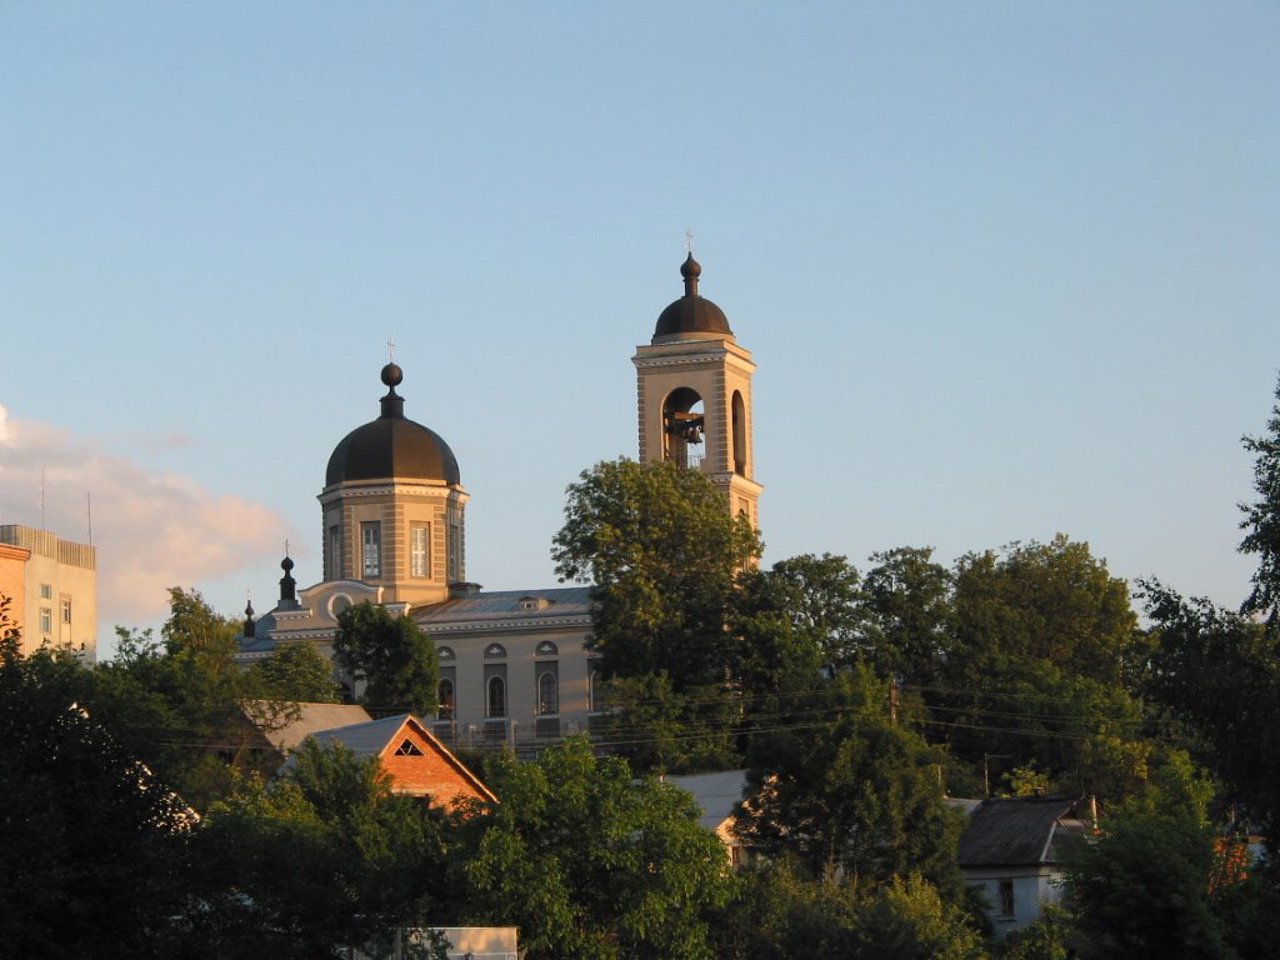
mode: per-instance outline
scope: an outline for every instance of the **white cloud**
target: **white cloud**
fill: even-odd
[[[0,522],[40,525],[42,472],[47,526],[59,536],[82,542],[88,539],[91,494],[92,538],[98,549],[98,616],[100,641],[108,637],[115,623],[133,625],[158,621],[167,613],[167,587],[197,585],[247,567],[260,568],[277,560],[287,524],[281,515],[261,504],[238,497],[215,494],[187,476],[151,471],[130,458],[105,451],[94,441],[74,437],[66,430],[41,422],[12,419],[0,408]]]

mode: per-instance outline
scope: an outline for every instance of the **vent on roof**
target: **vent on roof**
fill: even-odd
[[[411,740],[406,738],[396,750],[394,755],[399,756],[422,756],[423,752]]]

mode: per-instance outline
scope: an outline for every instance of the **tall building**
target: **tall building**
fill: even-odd
[[[412,617],[435,643],[442,673],[432,733],[454,746],[537,744],[589,729],[597,712],[595,663],[587,646],[591,623],[589,587],[558,587],[489,592],[466,580],[465,513],[468,499],[455,456],[442,436],[405,416],[405,399],[396,392],[407,377],[393,362],[382,369],[380,417],[351,431],[333,450],[320,496],[324,551],[323,580],[299,591],[292,574],[293,560],[284,558],[278,605],[256,621],[248,609],[239,658],[244,664],[269,656],[278,646],[306,642],[330,657],[339,614],[350,605],[368,601]],[[700,267],[690,254],[681,269],[686,293],[660,314],[651,342],[636,349],[641,461],[668,459],[705,473],[725,492],[727,508],[757,524],[761,486],[755,481],[752,442],[752,355],[738,344],[720,307],[698,294]]]
[[[91,662],[96,659],[97,635],[96,606],[96,547],[63,539],[50,532],[21,525],[1,525],[0,544],[27,551],[29,555],[23,564],[20,615],[23,651],[28,653],[42,646],[70,651]],[[11,571],[5,575],[6,582],[15,582]]]

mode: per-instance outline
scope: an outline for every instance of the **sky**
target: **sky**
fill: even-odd
[[[703,269],[700,292],[720,305],[755,362],[755,448],[766,564],[799,553],[843,553],[864,570],[877,550],[930,545],[945,564],[966,553],[1063,534],[1088,542],[1116,577],[1161,579],[1178,590],[1238,606],[1255,564],[1237,553],[1240,502],[1252,499],[1252,464],[1239,439],[1264,431],[1280,367],[1280,6],[1272,2],[881,3],[631,2],[62,2],[3,0],[0,16],[0,523],[29,523],[99,547],[99,633],[162,621],[170,586],[196,587],[223,613],[272,606],[286,539],[302,586],[321,579],[319,494],[329,453],[348,431],[376,416],[389,340],[404,371],[405,413],[447,439],[469,490],[467,576],[493,590],[555,585],[550,552],[569,482],[597,461],[636,454],[634,354],[680,286],[687,232]]]

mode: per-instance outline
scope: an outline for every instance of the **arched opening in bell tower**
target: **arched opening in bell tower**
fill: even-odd
[[[699,469],[705,454],[704,441],[705,415],[702,397],[694,390],[687,387],[680,387],[670,393],[663,404],[664,458],[686,469]]]
[[[732,397],[731,411],[732,421],[732,438],[733,468],[735,473],[741,476],[748,476],[747,428],[745,402],[740,391],[734,390]]]

